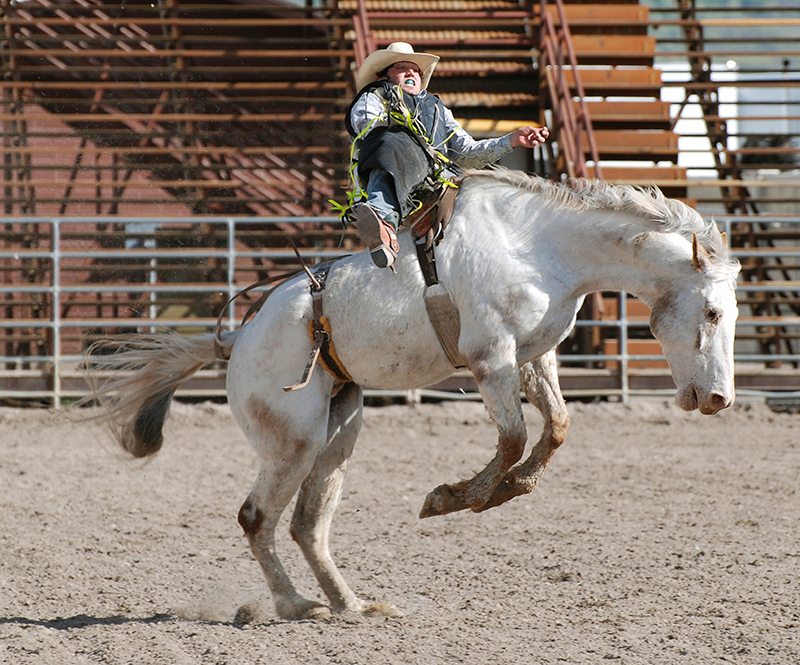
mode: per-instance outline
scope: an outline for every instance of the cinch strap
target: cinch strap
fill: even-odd
[[[297,384],[283,388],[284,391],[292,391],[300,389],[306,386],[310,380],[314,368],[318,359],[330,374],[339,381],[350,384],[353,380],[338,358],[332,344],[330,324],[323,312],[323,304],[322,297],[331,265],[320,265],[314,272],[314,279],[311,283],[312,306],[313,318],[309,326],[309,331],[313,344],[301,381]]]

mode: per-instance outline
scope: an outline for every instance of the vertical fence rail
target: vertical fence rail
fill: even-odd
[[[618,333],[619,337],[620,369],[620,377],[621,399],[623,403],[628,403],[630,395],[629,370],[628,364],[629,360],[628,347],[627,292],[620,292],[618,299],[618,320],[619,324]]]
[[[228,254],[228,287],[227,292],[229,301],[227,306],[228,316],[228,329],[233,330],[236,325],[236,303],[233,301],[236,294],[236,280],[235,276],[236,260],[235,219],[228,217],[227,222]]]
[[[52,372],[51,377],[53,394],[52,399],[54,408],[60,408],[62,399],[61,376],[62,359],[61,346],[61,263],[60,220],[52,220],[51,233],[51,269],[52,279],[51,283],[52,355]]]

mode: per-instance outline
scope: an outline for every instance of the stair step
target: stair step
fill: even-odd
[[[674,166],[606,166],[601,163],[602,171],[604,180],[613,184],[628,184],[645,187],[656,186],[668,197],[685,200],[687,195],[686,168]],[[587,174],[590,179],[594,177],[594,165],[587,165]]]
[[[670,130],[671,134],[670,102],[652,101],[608,101],[586,102],[588,112],[595,129],[635,128],[641,130],[647,129]],[[575,102],[576,112],[579,107],[579,103]],[[677,151],[677,142],[675,147]]]
[[[538,120],[503,120],[480,118],[457,118],[457,122],[461,124],[462,128],[475,138],[489,138],[503,136],[520,128],[531,125],[535,126],[539,126]]]
[[[459,11],[446,11],[431,9],[427,4],[424,12],[414,9],[368,10],[368,21],[371,30],[414,28],[434,30],[445,28],[498,29],[504,27],[518,33],[532,23],[535,30],[541,8],[536,4],[531,13],[517,6],[509,9],[474,9]],[[571,5],[564,8],[570,30],[573,34],[607,32],[619,34],[647,34],[649,8],[636,5],[595,5]],[[556,26],[560,26],[560,18],[556,7],[550,4],[548,11]]]
[[[605,33],[646,35],[648,29],[649,7],[636,4],[620,5],[616,3],[607,4],[565,4],[565,14],[570,31],[572,35]],[[560,26],[560,20],[556,6],[548,5],[548,13],[553,19],[556,26]],[[538,5],[536,11],[538,16]]]
[[[597,0],[564,0],[564,4],[567,6],[587,4],[589,5],[593,5],[597,3]],[[631,4],[638,5],[640,0],[614,0],[609,4],[618,5],[629,5]]]
[[[366,0],[365,4],[367,12],[426,12],[443,11],[462,12],[471,11],[504,10],[511,11],[520,9],[520,3],[513,0]],[[339,0],[338,5],[340,9],[348,11],[358,11],[358,0]]]
[[[413,44],[416,50],[438,46],[460,46],[470,48],[479,47],[496,47],[500,48],[515,47],[522,47],[535,48],[538,44],[538,39],[532,39],[523,33],[521,23],[519,32],[500,30],[483,31],[463,30],[421,30],[399,29],[394,30],[380,29],[372,30],[372,34],[379,46],[398,41],[403,41]]]
[[[623,184],[632,183],[645,185],[649,182],[680,182],[686,180],[686,168],[675,166],[606,166],[601,163],[604,179],[610,182]],[[593,165],[588,165],[587,169],[593,174]]]
[[[457,93],[437,92],[438,96],[442,99],[445,105],[452,108],[469,107],[495,108],[500,107],[515,107],[524,106],[535,107],[538,115],[538,95],[519,92],[500,93],[486,92],[465,92]]]
[[[660,72],[650,67],[633,69],[610,67],[601,69],[597,68],[583,68],[579,66],[578,73],[585,93],[589,96],[638,96],[659,97],[662,83]],[[568,83],[573,90],[575,89],[574,74],[571,69],[566,69],[565,73]]]
[[[463,12],[490,11],[520,11],[520,4],[519,0],[366,0],[364,4],[368,13],[375,12],[435,12],[440,11]],[[578,6],[600,7],[596,0],[565,0],[565,10],[569,11]],[[339,0],[338,7],[345,11],[356,11],[358,7],[358,0]],[[611,5],[621,9],[631,5],[638,6],[640,0],[615,0]]]
[[[663,161],[676,161],[678,154],[678,137],[673,131],[652,131],[640,132],[629,130],[595,130],[594,135],[601,160],[630,160]],[[588,147],[588,141],[584,133],[583,145]],[[633,119],[630,124],[636,124]]]
[[[527,62],[510,60],[463,60],[447,57],[437,63],[433,78],[438,78],[466,76],[478,76],[484,78],[492,76],[534,76],[535,71],[529,57]],[[531,81],[536,80],[531,77]]]
[[[629,35],[594,35],[579,34],[571,36],[579,65],[595,64],[612,65],[652,65],[655,54],[656,37]]]
[[[484,73],[476,73],[460,75],[434,76],[435,83],[431,84],[431,90],[437,94],[451,93],[455,94],[481,92],[501,94],[524,92],[538,97],[537,78],[531,73],[517,73],[510,70],[504,72],[495,71],[491,76]]]
[[[624,5],[614,2],[599,4],[595,2],[586,4],[570,3],[565,3],[565,13],[571,32],[573,27],[573,22],[600,21],[612,21],[617,25],[622,25],[638,23],[647,23],[649,16],[649,7],[637,4]],[[548,12],[557,18],[558,14],[557,7],[553,5],[548,5]]]

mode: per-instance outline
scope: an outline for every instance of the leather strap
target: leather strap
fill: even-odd
[[[415,244],[418,261],[426,286],[423,294],[427,312],[441,346],[454,368],[458,369],[466,366],[465,362],[458,350],[458,340],[460,336],[460,318],[458,310],[444,286],[439,283],[436,265],[435,246],[441,241],[444,229],[451,217],[455,199],[458,189],[446,186],[444,191],[426,218],[433,221],[425,227],[418,222],[411,230],[417,238]],[[424,236],[418,235],[424,229]]]
[[[330,324],[323,311],[323,294],[329,273],[331,268],[331,264],[320,264],[312,270],[313,274],[310,289],[312,297],[312,320],[309,326],[309,331],[313,344],[301,381],[296,384],[284,387],[285,392],[298,390],[306,386],[310,380],[318,359],[327,371],[340,382],[347,383],[352,382],[352,378],[339,360],[332,345]]]
[[[352,382],[352,378],[339,360],[333,347],[329,322],[323,311],[323,294],[331,266],[323,264],[319,269],[313,271],[317,280],[316,284],[312,283],[311,287],[313,318],[311,325],[311,336],[315,343],[320,336],[323,340],[320,349],[320,358],[323,365],[329,373],[341,382]]]

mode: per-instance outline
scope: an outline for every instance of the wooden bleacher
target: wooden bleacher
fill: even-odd
[[[5,70],[3,121],[7,176],[26,187],[11,187],[5,198],[6,214],[151,214],[155,205],[166,215],[206,214],[301,215],[326,213],[329,199],[344,181],[347,148],[341,125],[342,104],[352,90],[343,62],[353,54],[336,42],[337,20],[280,3],[254,5],[174,3],[166,14],[150,2],[127,2],[122,13],[118,5],[58,3],[33,0],[9,5],[2,18],[10,37],[3,51]]]
[[[173,1],[165,12],[141,0],[119,4],[29,1],[9,4],[0,18],[4,26],[2,135],[5,158],[0,174],[6,216],[201,216],[211,214],[294,216],[330,214],[329,198],[343,200],[349,147],[341,116],[353,95],[357,0],[332,0],[307,8],[280,2],[203,4]],[[745,216],[775,208],[800,214],[797,180],[800,146],[792,132],[735,131],[719,101],[720,84],[705,73],[734,57],[741,75],[726,85],[739,91],[799,86],[796,41],[778,32],[786,26],[800,27],[800,9],[777,5],[728,20],[717,7],[698,10],[691,0],[665,8],[631,0],[615,2],[565,2],[564,9],[578,65],[564,72],[573,94],[581,82],[604,180],[656,186],[704,210],[743,215],[730,237],[736,249],[758,250],[800,241],[795,229],[755,223]],[[400,39],[443,56],[431,85],[475,137],[500,135],[528,122],[543,122],[551,113],[547,79],[540,64],[541,3],[515,0],[364,0],[365,14],[378,48]],[[761,316],[771,324],[746,334],[765,352],[794,349],[795,329],[779,329],[773,317],[798,315],[800,276],[794,262],[779,261],[765,252],[743,258],[744,280],[753,285],[781,282],[784,290],[742,294],[745,316]],[[680,163],[674,109],[660,99],[663,87],[680,87],[701,104],[705,130],[717,162],[701,184]],[[132,255],[112,262],[96,261],[69,269],[84,283],[135,282],[148,266]],[[87,247],[118,248],[133,236],[121,224],[107,223],[89,233],[77,227],[67,241]],[[160,278],[212,283],[220,277],[220,264],[164,261]],[[50,242],[47,228],[33,224],[4,225],[3,245],[45,250]],[[6,284],[45,283],[50,267],[46,260],[22,258],[0,272]],[[191,246],[219,241],[200,221],[191,228],[157,230],[159,246]],[[321,223],[301,234],[300,245],[355,247],[354,233]],[[133,298],[108,299],[82,296],[63,311],[111,315],[142,305]],[[48,315],[47,298],[16,293],[5,300],[6,316],[33,321]],[[43,354],[52,342],[34,326],[18,330],[5,345],[7,355],[28,349]],[[236,238],[247,247],[286,249],[284,227],[269,232],[244,228]],[[545,161],[528,161],[527,167],[557,178],[563,173],[557,136]],[[268,259],[241,267],[243,275],[260,275],[297,266],[292,259]],[[760,118],[766,128],[772,120],[800,121],[796,103],[785,110],[765,100]],[[687,63],[688,80],[664,83],[658,67],[675,58]],[[195,299],[195,314],[206,316],[219,302]],[[775,59],[789,62],[778,67],[762,64],[765,45]],[[175,294],[163,307],[183,307],[191,298]],[[590,176],[596,173],[585,135],[582,142]],[[590,348],[611,348],[607,339],[593,339]],[[559,26],[555,2],[546,10]]]

